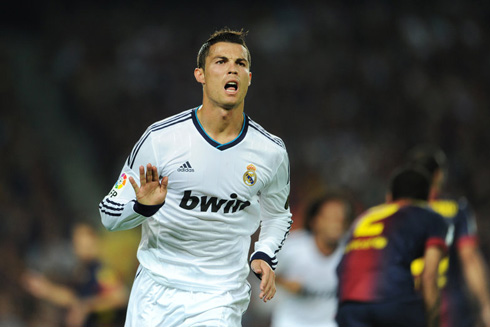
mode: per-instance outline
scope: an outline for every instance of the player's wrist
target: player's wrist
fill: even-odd
[[[250,260],[250,264],[253,260],[255,260],[259,259],[265,261],[271,268],[273,270],[275,269],[275,265],[273,265],[273,259],[265,253],[260,251],[256,251],[258,252],[253,253]]]
[[[260,251],[256,251],[258,252],[253,253],[250,259],[250,263],[251,265],[254,260],[261,260],[265,262],[269,266],[272,271],[275,269],[275,265],[273,265],[273,259],[266,254],[266,253]],[[261,279],[261,275],[257,274],[252,268],[252,270],[256,276],[260,279]]]
[[[150,217],[152,216],[164,205],[165,201],[163,203],[155,205],[148,205],[142,204],[137,201],[134,201],[133,210],[137,213],[141,215],[146,217]]]

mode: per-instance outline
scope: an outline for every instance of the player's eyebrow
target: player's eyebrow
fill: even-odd
[[[212,58],[215,59],[213,60],[219,59],[228,61],[229,59],[229,58],[225,56],[218,55]]]
[[[238,58],[237,57],[236,62],[241,63],[247,63],[245,64],[249,65],[249,63],[247,59],[245,58]]]
[[[230,58],[226,56],[221,55],[217,55],[212,58],[213,60],[217,60],[218,59],[227,61],[231,59]],[[248,60],[245,58],[240,57],[236,59],[235,62],[246,62],[248,65]]]

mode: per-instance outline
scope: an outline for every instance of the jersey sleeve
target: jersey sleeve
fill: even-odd
[[[452,237],[451,233],[453,232],[450,225],[450,229],[444,220],[444,219],[439,213],[431,212],[430,222],[428,225],[428,236],[426,240],[426,245],[425,243],[426,248],[431,247],[440,247],[445,253],[447,250]]]
[[[282,158],[275,175],[269,184],[262,190],[260,195],[261,217],[261,227],[258,240],[255,244],[254,251],[251,256],[251,261],[257,259],[261,259],[265,261],[270,265],[272,269],[276,269],[277,261],[276,254],[281,248],[288,234],[292,224],[292,216],[289,206],[290,178],[289,173],[289,159],[286,151],[284,151]]]
[[[459,247],[469,244],[475,245],[478,241],[477,234],[477,229],[476,218],[468,203],[465,199],[461,199],[458,203],[458,212],[454,220],[455,228],[455,233],[454,237],[455,244]]]
[[[140,139],[133,148],[120,173],[119,178],[109,193],[103,199],[99,205],[99,211],[103,225],[109,230],[127,230],[138,226],[150,216],[154,214],[161,206],[144,206],[136,202],[136,196],[128,177],[133,177],[137,184],[140,185],[139,168],[141,165],[145,166],[149,163],[158,167],[151,134],[148,130]]]

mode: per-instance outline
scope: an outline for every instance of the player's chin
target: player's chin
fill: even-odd
[[[240,102],[238,101],[227,101],[222,103],[221,107],[226,110],[232,110],[238,107],[239,107]]]

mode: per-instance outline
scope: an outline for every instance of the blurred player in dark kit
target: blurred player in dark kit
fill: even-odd
[[[386,203],[369,209],[355,220],[352,226],[344,255],[338,268],[339,288],[339,307],[337,315],[338,325],[344,327],[413,327],[436,326],[439,306],[439,297],[437,285],[437,271],[439,263],[447,249],[445,241],[447,228],[443,218],[428,207],[427,199],[429,195],[430,181],[429,173],[420,167],[404,167],[396,171],[391,180]],[[422,275],[422,294],[416,291],[410,268],[412,260],[424,256],[425,268]]]
[[[119,327],[124,323],[125,311],[129,295],[127,288],[114,270],[100,261],[100,238],[97,231],[87,223],[78,223],[73,227],[72,239],[74,251],[79,263],[74,271],[70,284],[66,285],[53,282],[43,275],[35,272],[26,272],[22,278],[25,289],[37,298],[47,301],[66,309],[65,327]]]
[[[432,180],[430,198],[430,206],[444,217],[453,234],[448,256],[444,258],[439,271],[441,275],[439,279],[439,287],[441,287],[441,312],[440,327],[470,327],[481,326],[490,327],[490,299],[487,276],[487,267],[478,246],[477,229],[475,217],[467,200],[462,198],[457,201],[450,199],[439,198],[447,172],[447,159],[445,153],[437,147],[428,145],[420,145],[409,151],[408,162],[424,166],[432,175]],[[417,277],[423,269],[423,265],[419,259],[412,264],[412,272]]]

